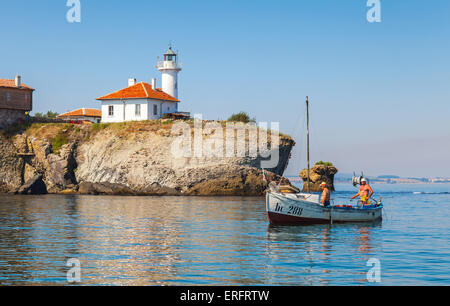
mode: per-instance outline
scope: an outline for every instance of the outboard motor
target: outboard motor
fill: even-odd
[[[361,185],[361,180],[365,178],[367,181],[368,184],[369,182],[369,180],[368,179],[364,177],[363,173],[361,173],[361,176],[356,176],[355,172],[354,175],[352,179],[352,183],[354,187],[358,187],[356,186]]]

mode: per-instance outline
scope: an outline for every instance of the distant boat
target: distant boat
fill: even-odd
[[[307,112],[307,151],[308,173],[307,185],[308,193],[294,193],[284,190],[274,182],[269,183],[269,189],[266,195],[266,209],[269,220],[271,224],[301,225],[304,224],[338,223],[351,222],[368,222],[382,220],[382,215],[383,205],[380,200],[370,205],[362,205],[359,207],[354,207],[350,205],[345,205],[323,206],[320,202],[319,195],[309,193],[309,173],[310,169],[309,152],[309,103],[308,96],[306,100]]]

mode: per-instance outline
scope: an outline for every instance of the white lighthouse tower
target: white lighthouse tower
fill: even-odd
[[[177,99],[178,99],[178,74],[182,69],[181,65],[178,64],[177,54],[173,51],[170,45],[168,51],[164,55],[164,61],[158,61],[156,68],[162,73],[162,91],[168,94]]]

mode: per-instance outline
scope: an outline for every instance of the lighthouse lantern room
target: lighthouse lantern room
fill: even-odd
[[[173,51],[170,45],[168,51],[164,55],[164,61],[158,62],[156,67],[162,74],[162,91],[172,96],[178,100],[178,74],[182,69],[181,65],[178,62],[177,58],[177,54]]]

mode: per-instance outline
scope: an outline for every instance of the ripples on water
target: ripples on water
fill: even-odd
[[[449,209],[450,205],[449,185],[434,186],[385,186],[379,185],[376,190],[385,198],[385,219],[382,223],[370,224],[325,225],[298,227],[270,227],[267,222],[263,198],[155,197],[61,196],[0,196],[0,285],[53,285],[66,284],[67,260],[71,258],[80,259],[82,268],[82,285],[344,285],[366,284],[367,262],[370,258],[378,258],[382,265],[382,285],[450,285]],[[338,186],[343,190],[333,195],[338,202],[348,198],[356,191],[346,186]]]

